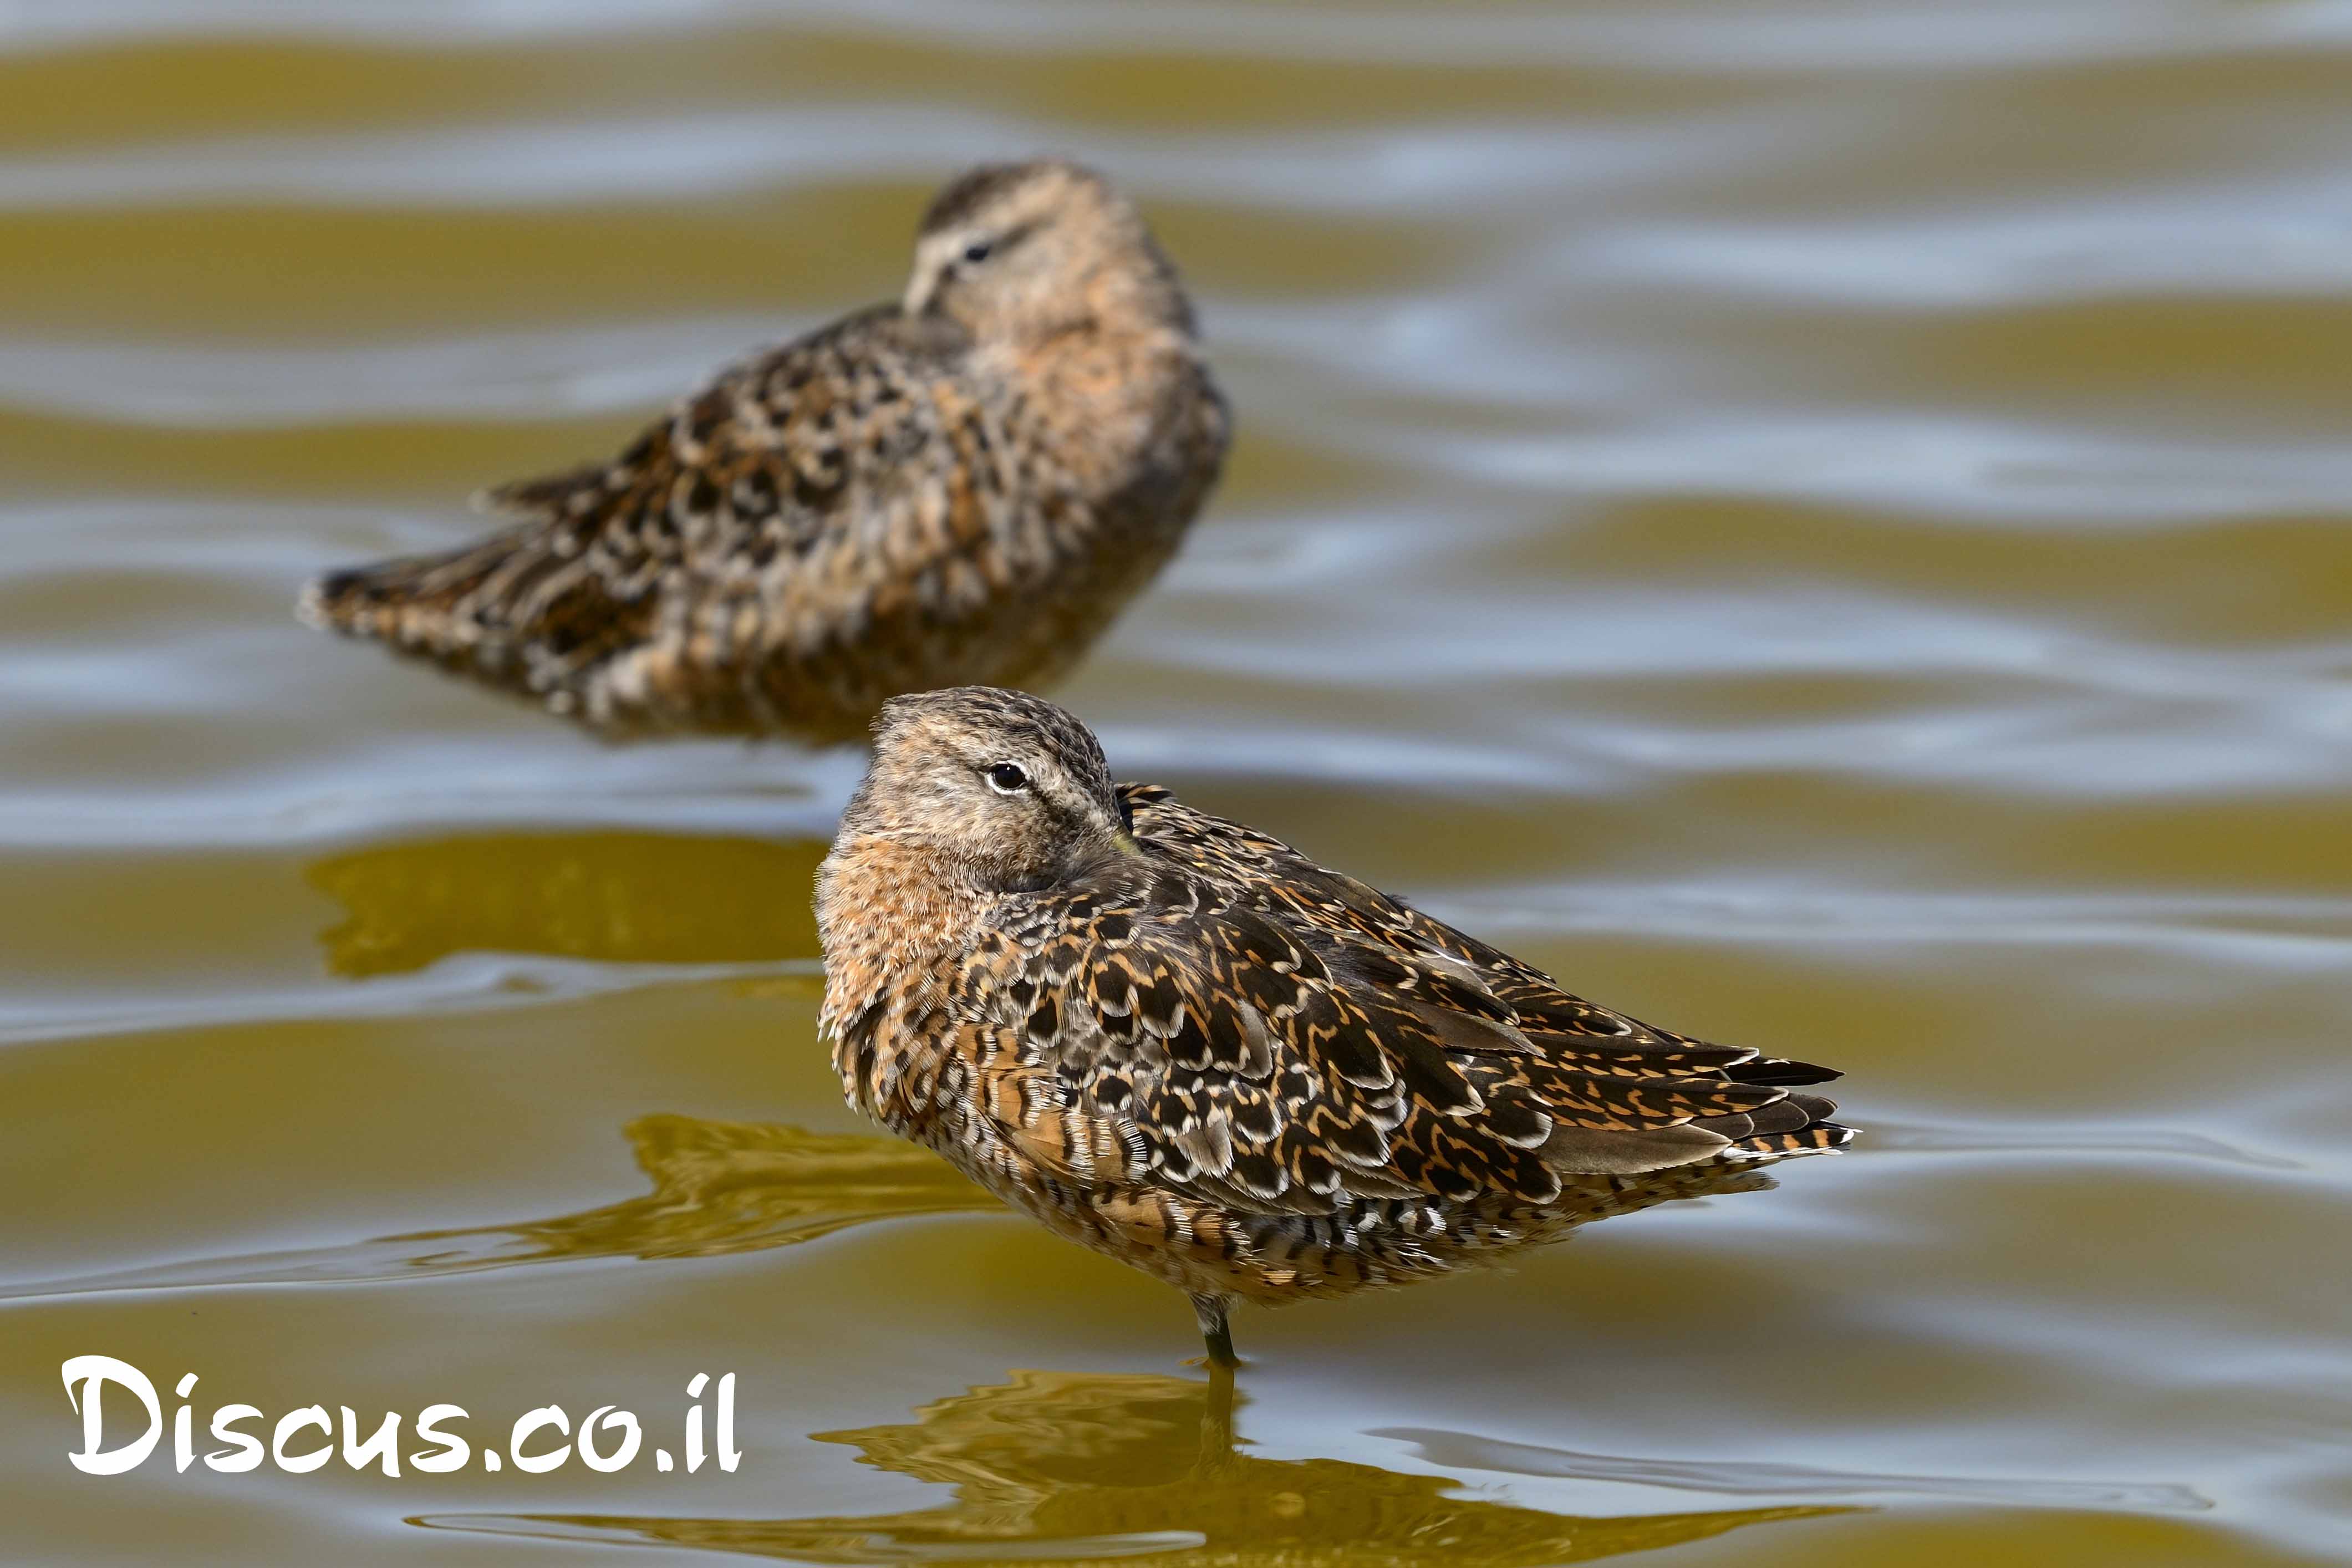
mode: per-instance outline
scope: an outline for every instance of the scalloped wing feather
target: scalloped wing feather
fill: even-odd
[[[1234,890],[1236,896],[1321,930],[1411,953],[1426,964],[1454,966],[1509,1009],[1522,1033],[1553,1054],[1574,1054],[1587,1071],[1619,1076],[1723,1075],[1744,1082],[1788,1087],[1828,1081],[1841,1075],[1812,1064],[1766,1057],[1751,1048],[1719,1045],[1663,1030],[1571,994],[1543,972],[1352,878],[1321,866],[1269,835],[1184,805],[1162,786],[1131,784],[1119,786],[1138,832],[1155,850]]]
[[[306,592],[302,614],[314,624],[370,637],[609,727],[691,721],[854,731],[888,688],[913,678],[886,658],[838,658],[850,642],[890,644],[889,628],[905,623],[908,664],[919,664],[918,632],[937,635],[1004,591],[1020,573],[999,492],[1010,482],[979,391],[964,381],[957,340],[879,307],[730,368],[642,433],[615,460],[495,488],[477,499],[487,509],[528,521],[451,554],[390,561],[329,574]]]
[[[1492,1196],[1541,1205],[1559,1195],[1563,1173],[1637,1173],[1738,1152],[1758,1153],[1813,1126],[1827,1103],[1727,1076],[1716,1063],[1751,1060],[1755,1053],[1662,1039],[1633,1024],[1593,1048],[1538,1028],[1504,998],[1536,973],[1512,961],[1490,975],[1470,957],[1429,945],[1427,918],[1318,868],[1323,887],[1283,870],[1282,886],[1205,875],[1202,857],[1171,868],[1162,803],[1129,795],[1150,855],[1118,863],[1074,888],[1008,897],[992,929],[967,957],[959,995],[981,1015],[1018,1027],[1025,1061],[1054,1078],[1066,1110],[1133,1130],[1154,1180],[1194,1197],[1258,1213],[1325,1213],[1350,1197],[1433,1194],[1459,1203]]]

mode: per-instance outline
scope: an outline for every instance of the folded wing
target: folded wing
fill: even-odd
[[[1008,900],[968,1001],[1018,1035],[1020,1051],[1080,1110],[1117,1122],[1154,1179],[1234,1208],[1320,1214],[1354,1196],[1554,1201],[1564,1175],[1634,1173],[1714,1159],[1748,1160],[1839,1145],[1848,1134],[1826,1120],[1831,1103],[1790,1089],[1834,1074],[1660,1032],[1568,994],[1538,971],[1244,828],[1177,805],[1161,792],[1126,786],[1143,853],[1075,888]]]
[[[857,315],[724,373],[608,462],[499,488],[480,498],[487,508],[523,521],[456,552],[383,562],[323,576],[305,593],[301,614],[314,624],[370,637],[606,725],[626,727],[656,712],[722,726],[776,719],[822,723],[827,655],[855,638],[870,642],[895,619],[949,622],[1007,572],[986,496],[1001,480],[978,405],[957,390],[954,343],[885,308]],[[887,683],[894,672],[877,668],[860,676]],[[863,695],[844,693],[848,709],[866,708]]]

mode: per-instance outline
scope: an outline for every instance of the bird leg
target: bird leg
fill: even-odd
[[[1207,1369],[1209,1379],[1207,1395],[1202,1416],[1196,1473],[1205,1478],[1223,1472],[1237,1463],[1234,1444],[1235,1375],[1234,1366],[1212,1361]]]
[[[1191,1298],[1198,1324],[1204,1338],[1210,1366],[1232,1369],[1241,1364],[1233,1346],[1228,1316],[1231,1298],[1194,1293]]]

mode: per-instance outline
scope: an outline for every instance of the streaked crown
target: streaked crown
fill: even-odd
[[[1086,325],[1173,328],[1188,334],[1193,330],[1192,312],[1173,268],[1132,203],[1099,173],[1065,159],[1048,159],[977,166],[946,184],[931,201],[919,226],[914,266],[903,304],[907,314],[947,316],[981,340],[1034,341]]]
[[[1126,852],[1128,823],[1099,742],[1087,726],[1058,706],[1026,693],[985,687],[967,687],[900,697],[884,705],[874,727],[874,749],[868,770],[843,816],[843,840],[864,834],[925,845],[966,868],[992,888],[1033,889],[1048,885],[1104,857]]]

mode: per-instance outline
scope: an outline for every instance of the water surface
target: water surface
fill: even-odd
[[[0,10],[0,1511],[23,1561],[1085,1561],[1448,1563],[2290,1565],[2352,1561],[2352,1072],[2351,574],[2352,6],[2291,0],[1090,6],[1036,0],[88,3]],[[465,538],[469,489],[597,454],[723,359],[896,289],[921,196],[962,163],[1049,147],[1097,159],[1138,192],[1195,286],[1242,433],[1229,479],[1180,562],[1060,695],[1101,729],[1117,768],[1266,826],[1662,1024],[1846,1067],[1857,1152],[1787,1167],[1780,1190],[1633,1215],[1505,1273],[1244,1320],[1239,1447],[1219,1449],[1188,1312],[1164,1288],[1054,1241],[847,1113],[813,1034],[818,973],[807,883],[857,758],[712,742],[621,749],[293,624],[298,583],[324,565]],[[198,1384],[196,1406],[468,1407],[478,1437],[540,1405],[631,1406],[673,1444],[698,1372],[739,1377],[739,1471],[373,1474],[75,1473],[59,1363],[92,1352]]]

